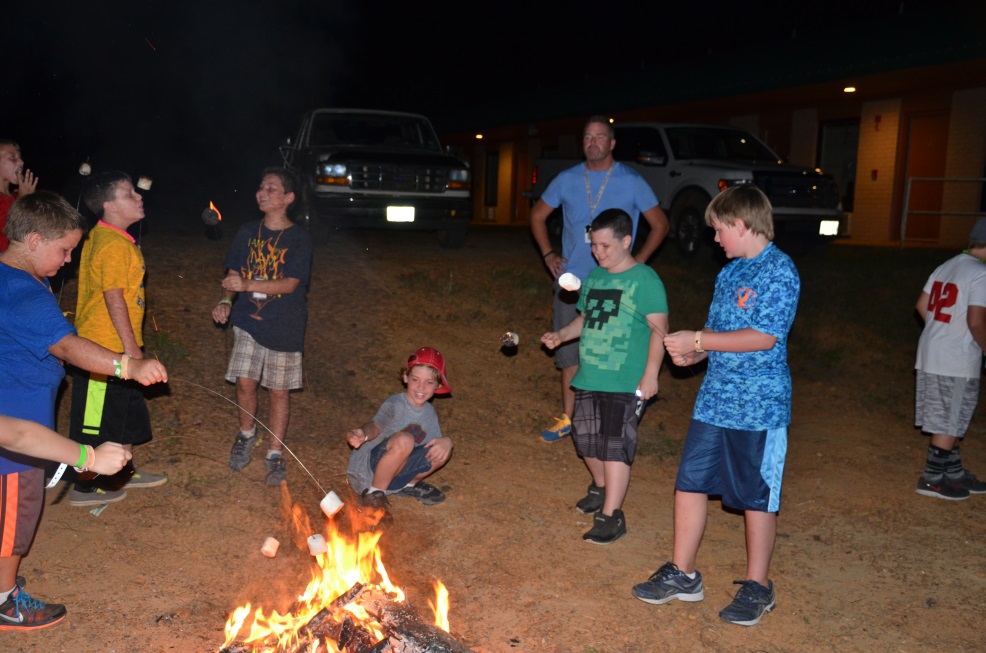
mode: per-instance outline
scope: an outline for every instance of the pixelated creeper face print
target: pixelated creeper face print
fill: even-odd
[[[590,291],[586,300],[586,309],[584,313],[584,328],[591,329],[598,329],[606,325],[610,319],[618,315],[622,293],[621,289],[600,289]]]

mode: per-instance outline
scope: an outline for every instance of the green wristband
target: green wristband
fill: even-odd
[[[80,468],[86,463],[87,456],[87,452],[83,444],[79,444],[80,450],[80,457],[78,461],[73,467]]]

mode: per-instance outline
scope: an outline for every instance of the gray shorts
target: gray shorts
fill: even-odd
[[[918,370],[916,374],[915,413],[915,426],[920,427],[926,433],[963,438],[974,413],[978,401],[980,380],[935,375]]]
[[[578,292],[565,290],[560,287],[556,280],[553,285],[552,330],[556,332],[571,322],[579,315],[576,306],[579,296]],[[554,350],[554,361],[557,369],[562,369],[579,365],[578,349],[579,345],[578,339],[560,346]]]
[[[237,378],[242,377],[259,381],[261,386],[270,390],[290,390],[303,388],[302,352],[282,352],[268,349],[259,344],[244,330],[234,326],[234,344],[225,379],[235,384]]]

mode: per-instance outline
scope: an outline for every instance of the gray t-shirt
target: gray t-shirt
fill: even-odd
[[[384,402],[372,420],[381,428],[380,436],[352,451],[347,472],[350,487],[359,495],[372,485],[374,471],[371,467],[371,453],[375,448],[384,444],[391,435],[400,431],[406,431],[412,434],[415,440],[415,447],[420,447],[432,440],[442,437],[436,411],[430,402],[419,408],[414,407],[407,399],[406,394],[402,392],[391,396]]]

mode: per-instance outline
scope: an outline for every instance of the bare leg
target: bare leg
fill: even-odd
[[[244,377],[237,377],[236,388],[236,397],[237,403],[240,409],[239,414],[240,429],[244,432],[248,432],[252,430],[255,424],[253,416],[257,414],[258,402],[258,381]]]
[[[16,575],[20,564],[21,556],[10,556],[0,557],[0,591],[6,592],[13,589],[16,583]]]
[[[379,461],[374,471],[373,487],[383,490],[387,489],[390,484],[405,466],[414,446],[414,438],[408,433],[402,431],[391,436],[387,443],[387,449]]]
[[[561,369],[561,377],[563,406],[565,414],[571,418],[574,412],[575,398],[575,392],[571,385],[573,379],[578,369],[578,365],[567,367]]]
[[[592,478],[592,482],[598,487],[605,487],[606,481],[604,463],[596,458],[584,457],[583,461],[590,472]]]
[[[674,509],[674,540],[672,561],[683,573],[691,573],[695,571],[697,555],[706,524],[708,508],[708,496],[704,494],[684,492],[679,490],[675,492]]]
[[[931,445],[946,451],[951,451],[957,443],[958,438],[952,436],[937,434],[933,434],[930,443]]]
[[[777,513],[746,510],[745,515],[747,558],[747,572],[746,579],[753,580],[766,587],[768,583],[768,574],[776,537],[777,525]]]
[[[620,461],[603,461],[605,480],[605,498],[604,505],[602,510],[603,514],[611,516],[615,510],[620,509],[627,493],[630,480],[630,466]]]
[[[270,404],[270,428],[276,437],[272,438],[270,443],[269,448],[275,450],[280,450],[284,447],[282,442],[286,437],[287,430],[290,416],[290,390],[269,390]]]

